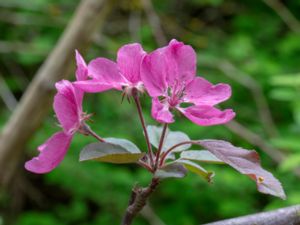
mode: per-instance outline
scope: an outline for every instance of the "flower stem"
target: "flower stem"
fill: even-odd
[[[160,155],[162,150],[163,145],[166,134],[167,128],[168,128],[168,124],[166,122],[163,127],[162,133],[161,135],[159,144],[157,153],[156,154],[155,170],[156,169],[158,168],[159,164]]]
[[[141,211],[146,204],[148,198],[155,190],[159,183],[159,179],[157,178],[152,178],[152,180],[148,187],[144,188],[136,186],[132,189],[132,191],[128,206],[122,220],[121,225],[131,225],[133,220],[137,214]]]
[[[144,118],[140,101],[137,91],[134,94],[133,92],[133,97],[136,104],[139,116],[144,133],[147,146],[150,160],[151,166],[152,167],[154,166],[153,153],[151,145],[149,139],[148,133],[146,128],[146,124]]]
[[[186,142],[182,142],[175,145],[170,148],[165,152],[163,153],[160,161],[159,166],[162,166],[164,163],[165,159],[170,152],[171,154],[171,151],[178,147],[182,145],[189,144],[193,144],[196,142],[194,141],[184,141]]]
[[[93,131],[91,129],[90,135],[94,137],[100,142],[104,142],[106,141],[99,136]]]
[[[147,163],[140,160],[138,163],[139,165],[147,169],[149,172],[154,173],[154,171],[152,167],[149,167],[151,166]]]
[[[95,138],[100,142],[105,142],[105,140],[95,133],[88,125],[84,124],[83,128],[83,132],[87,135],[93,136]]]

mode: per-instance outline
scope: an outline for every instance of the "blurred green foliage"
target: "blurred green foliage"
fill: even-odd
[[[210,185],[192,173],[182,180],[169,180],[164,182],[151,198],[150,204],[155,213],[167,224],[178,225],[192,225],[284,206],[300,203],[299,180],[292,172],[300,163],[300,91],[300,35],[292,32],[276,13],[262,1],[254,0],[237,1],[209,0],[176,1],[168,0],[153,0],[154,8],[161,19],[162,27],[168,39],[176,38],[193,46],[199,55],[198,74],[213,82],[225,82],[232,85],[233,97],[221,106],[235,109],[237,115],[236,120],[260,136],[268,143],[286,153],[289,157],[278,166],[264,153],[258,149],[264,167],[276,175],[282,183],[289,198],[285,201],[257,193],[254,182],[223,165],[201,165],[216,172],[214,184]],[[94,162],[78,163],[78,155],[81,148],[94,140],[88,137],[77,135],[66,158],[58,168],[46,175],[33,175],[21,169],[21,178],[16,178],[16,187],[7,194],[2,196],[0,202],[0,225],[4,223],[4,218],[16,225],[25,225],[118,224],[126,206],[132,186],[137,183],[145,185],[150,181],[150,174],[134,166],[112,165]],[[15,0],[8,1],[0,0],[0,72],[13,94],[19,99],[38,68],[55,44],[74,11],[78,1],[64,0],[33,0],[29,1]],[[118,48],[127,42],[140,41],[148,52],[158,47],[151,28],[139,0],[131,1],[121,0],[107,19],[100,37],[96,38],[88,52],[83,54],[87,60],[100,56],[114,59]],[[101,136],[126,138],[136,143],[140,148],[145,149],[145,145],[134,106],[126,102],[121,105],[120,93],[111,91],[106,93],[94,95],[86,95],[85,110],[90,113],[95,113],[92,126]],[[266,132],[264,123],[259,116],[259,109],[250,90],[225,74],[220,68],[220,62],[229,61],[241,73],[232,75],[245,80],[249,75],[261,89],[267,101],[278,132],[277,136],[271,136]],[[228,140],[237,145],[247,148],[254,148],[247,141],[232,133],[225,126],[199,127],[178,115],[176,124],[171,125],[171,130],[182,130],[194,139],[215,138]],[[26,160],[37,153],[35,149],[54,132],[59,129],[52,111],[29,145]],[[300,19],[300,0],[286,0],[285,4],[296,18]],[[149,111],[150,107],[149,99],[145,98],[143,104],[147,121],[151,124],[156,124],[151,118]],[[0,123],[2,127],[10,114],[3,103],[0,112]],[[129,18],[140,21],[140,26],[129,31]],[[149,224],[144,217],[140,215],[134,224],[139,225]]]

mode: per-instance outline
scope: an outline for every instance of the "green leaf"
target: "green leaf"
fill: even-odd
[[[156,171],[154,175],[157,178],[163,179],[170,178],[181,178],[187,175],[187,170],[183,165],[179,163],[174,162],[169,164],[168,164],[161,168]]]
[[[121,146],[128,151],[132,153],[139,153],[141,152],[139,148],[133,143],[128,140],[124,139],[120,139],[111,137],[107,138],[105,138],[105,141],[109,143],[115,144]]]
[[[209,163],[220,163],[220,164],[224,163],[223,161],[219,159],[214,155],[208,151],[206,150],[190,150],[188,151],[183,151],[180,156],[180,159],[185,159],[192,160]]]
[[[163,130],[162,127],[152,126],[154,125],[149,125],[147,126],[147,130],[149,137],[150,142],[154,147],[158,148],[162,131]],[[166,134],[168,134],[169,130],[170,129],[167,129]]]
[[[171,152],[172,153],[169,153],[166,157],[166,159],[175,160],[176,159],[176,155],[175,154]]]
[[[182,159],[176,160],[177,163],[179,163],[183,164],[186,168],[187,169],[192,172],[199,175],[209,182],[210,184],[212,181],[213,176],[214,178],[214,173],[206,170],[204,168],[197,164],[191,161]]]
[[[190,141],[190,139],[187,134],[177,131],[171,131],[168,129],[166,133],[165,139],[163,145],[162,151],[166,151],[167,150],[173,146],[179,143],[187,141]],[[158,148],[163,128],[161,127],[159,127],[150,125],[146,127],[149,135],[149,138],[151,143],[154,147]],[[190,144],[186,144],[178,147],[173,150],[173,152],[180,152],[190,148],[191,146]]]
[[[105,142],[101,142],[93,143],[88,145],[81,151],[80,156],[80,161],[92,160],[101,161],[99,162],[119,163],[117,164],[124,163],[132,163],[136,162],[145,155],[145,153],[137,152],[136,153],[136,149],[134,149],[130,148],[128,144],[121,143],[122,141],[119,140],[114,142],[118,142],[123,145],[116,144]],[[110,140],[112,139],[107,139]]]

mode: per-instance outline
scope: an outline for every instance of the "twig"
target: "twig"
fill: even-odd
[[[208,66],[213,68],[217,68],[223,72],[226,76],[237,82],[247,88],[251,91],[256,102],[262,122],[265,130],[269,135],[271,137],[277,136],[278,132],[273,120],[267,101],[259,85],[255,80],[248,75],[244,73],[234,66],[233,64],[226,60],[221,60],[217,59],[211,60],[206,60],[205,58],[201,57],[200,61],[203,65]],[[258,147],[264,152],[275,162],[279,164],[286,159],[286,155],[276,148],[273,147],[269,144],[263,139],[259,136],[236,121],[232,121],[226,125],[232,132],[241,137],[253,145]],[[300,169],[299,167],[293,170],[293,171],[296,176],[300,177]]]
[[[146,204],[147,200],[149,197],[155,190],[159,183],[159,179],[155,178],[154,177],[148,187],[144,188],[136,186],[132,189],[132,192],[126,212],[122,220],[121,225],[131,225],[132,222],[135,217],[143,208]]]
[[[29,84],[29,80],[26,76],[25,72],[21,67],[21,66],[14,61],[10,60],[6,58],[3,58],[2,61],[5,66],[9,72],[13,77],[20,89],[20,90],[24,91],[28,84]]]
[[[61,17],[55,17],[51,18],[51,23],[47,22],[50,20],[43,14],[39,15],[28,15],[16,12],[8,11],[1,10],[0,19],[1,22],[3,22],[15,25],[28,26],[48,27],[61,27],[66,24],[67,21]]]
[[[226,127],[232,131],[232,132],[246,140],[253,145],[258,147],[268,155],[271,159],[277,163],[281,163],[285,156],[282,152],[275,148],[270,145],[258,135],[245,127],[241,124],[234,120],[225,125]]]
[[[283,3],[278,0],[263,0],[269,7],[273,9],[284,22],[292,31],[296,33],[300,33],[300,23],[297,19],[289,10]]]
[[[294,205],[296,206],[292,206],[275,210],[274,211],[259,213],[231,219],[222,221],[205,224],[203,225],[300,225],[300,205]]]
[[[43,49],[39,49],[32,44],[29,44],[25,42],[13,41],[4,41],[0,40],[0,53],[11,53],[13,52],[22,53],[30,51],[30,53],[36,55],[41,56],[45,56],[48,52],[48,51]]]
[[[147,203],[141,212],[141,215],[148,221],[150,225],[166,225],[158,216],[154,211],[152,207],[148,206],[150,205],[148,204]]]
[[[5,104],[6,104],[7,108],[11,111],[13,111],[17,104],[18,103],[12,92],[11,92],[9,88],[6,84],[4,79],[3,78],[1,74],[0,75],[0,96]]]
[[[13,9],[17,8],[25,10],[35,11],[42,12],[47,12],[47,7],[46,5],[36,4],[28,4],[27,2],[21,1],[17,1],[11,0],[13,1],[0,1],[0,7],[3,8]]]
[[[278,132],[277,127],[276,127],[266,98],[261,87],[250,75],[246,74],[233,65],[232,63],[226,60],[220,60],[216,65],[226,76],[242,85],[251,91],[252,94],[257,106],[262,125],[266,132],[270,137],[274,137],[278,136]]]
[[[22,154],[24,146],[40,125],[48,112],[54,92],[54,83],[59,80],[67,77],[70,73],[71,64],[74,58],[74,49],[83,49],[89,43],[93,33],[106,16],[110,10],[111,4],[105,4],[113,1],[97,0],[82,0],[73,17],[57,44],[37,73],[34,78],[11,117],[5,126],[0,137],[0,185],[7,186],[13,177]]]
[[[167,39],[162,29],[159,16],[157,14],[152,4],[151,0],[141,0],[145,12],[149,23],[152,29],[153,34],[159,46],[162,46],[166,44],[167,43]]]
[[[129,31],[132,41],[136,42],[140,42],[141,40],[140,34],[141,22],[141,12],[137,10],[132,10],[130,13],[129,19],[128,22],[128,27]]]
[[[275,162],[278,164],[282,163],[286,158],[286,155],[279,150],[273,147],[258,135],[245,127],[241,124],[234,120],[229,123],[228,122],[225,126],[232,131],[232,132],[241,137],[253,145],[258,147],[266,154]],[[300,167],[298,167],[293,170],[294,174],[300,178]]]

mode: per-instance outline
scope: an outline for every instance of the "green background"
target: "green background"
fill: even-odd
[[[169,127],[173,130],[180,130],[186,133],[193,139],[211,138],[228,140],[235,145],[258,150],[262,159],[262,165],[281,181],[288,196],[286,201],[258,193],[254,181],[223,165],[202,165],[206,168],[215,171],[214,183],[210,184],[196,175],[190,174],[184,179],[170,179],[164,182],[150,198],[150,208],[165,224],[178,225],[193,225],[277,208],[300,203],[299,178],[292,172],[300,163],[300,91],[300,37],[299,30],[291,29],[277,13],[285,6],[296,18],[300,19],[300,0],[285,1],[276,12],[263,1],[255,0],[236,1],[230,0],[153,0],[153,6],[161,21],[161,25],[167,40],[175,38],[193,46],[198,56],[198,66],[197,73],[214,83],[222,82],[231,84],[233,92],[232,98],[220,106],[224,108],[233,108],[237,115],[236,120],[248,129],[261,137],[264,141],[288,155],[287,159],[279,164],[274,163],[264,152],[224,126],[200,127],[177,114],[176,122]],[[20,177],[16,177],[13,188],[0,196],[0,224],[33,225],[69,225],[118,224],[126,206],[132,186],[137,183],[145,186],[150,180],[150,174],[134,165],[115,165],[93,162],[78,163],[80,149],[94,139],[77,134],[62,164],[51,173],[44,175],[34,175],[20,168]],[[67,0],[14,0],[10,1],[0,0],[0,73],[13,94],[19,99],[41,64],[58,39],[72,15],[79,1]],[[139,41],[148,52],[159,47],[139,0],[121,0],[112,10],[104,24],[103,30],[94,40],[88,51],[82,54],[87,61],[98,56],[115,59],[118,48],[127,43]],[[110,91],[102,94],[86,94],[84,108],[87,113],[95,113],[91,127],[102,136],[109,137],[126,138],[134,142],[142,149],[146,148],[134,104],[125,101],[121,105],[121,92]],[[26,156],[21,160],[24,162],[37,154],[36,147],[45,141],[50,135],[59,130],[52,110],[26,148]],[[259,116],[267,111],[259,106],[263,96],[266,100],[276,129]],[[0,99],[0,124],[2,128],[11,113]],[[146,96],[143,100],[143,106],[148,124],[157,124],[150,116],[150,100]],[[148,216],[142,215],[137,218],[134,224],[139,225],[149,224]],[[141,25],[129,28],[129,21],[134,21]],[[260,89],[263,95],[257,95]]]

